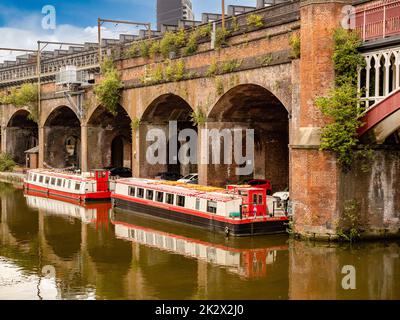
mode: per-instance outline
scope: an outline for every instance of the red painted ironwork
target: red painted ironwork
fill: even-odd
[[[364,41],[374,40],[389,37],[395,35],[400,35],[400,0],[380,0],[378,1],[372,1],[356,7],[356,29]]]
[[[374,127],[380,122],[382,121],[393,113],[400,109],[400,89],[387,96],[384,100],[383,100],[378,103],[366,113],[362,120],[364,124],[358,131],[359,136],[361,136]]]

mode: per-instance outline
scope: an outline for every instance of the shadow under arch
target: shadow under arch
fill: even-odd
[[[241,182],[245,179],[257,178],[270,179],[274,190],[282,190],[288,188],[289,182],[289,113],[283,104],[271,91],[257,84],[241,84],[230,89],[219,99],[207,115],[207,129],[242,129],[242,154],[246,155],[244,129],[254,129],[254,153],[253,172],[245,176],[236,176],[236,168],[244,166],[233,159],[232,165],[225,165],[223,158],[220,164],[209,164],[207,169],[207,181],[212,184],[223,185]],[[234,136],[232,131],[232,140]]]
[[[116,115],[111,114],[106,108],[99,106],[92,112],[87,123],[88,139],[88,152],[90,156],[88,160],[90,169],[95,169],[109,167],[132,167],[132,132],[131,125],[132,121],[126,110],[120,105],[118,105]],[[116,144],[117,139],[119,143]]]
[[[44,139],[46,147],[45,149],[44,160],[45,165],[56,168],[80,168],[80,159],[81,149],[80,145],[81,141],[81,124],[79,119],[73,109],[68,106],[59,106],[50,113],[44,124]]]
[[[197,172],[197,164],[193,163],[183,165],[179,160],[178,156],[172,147],[172,143],[176,143],[178,152],[184,142],[178,142],[178,136],[181,131],[189,128],[197,132],[197,127],[191,120],[193,109],[187,101],[176,94],[168,93],[161,95],[152,101],[147,107],[143,113],[140,120],[139,139],[139,143],[141,147],[139,153],[141,167],[140,168],[140,176],[145,177],[153,177],[161,172],[173,172],[178,174],[185,175],[191,172]],[[160,130],[164,133],[166,145],[165,146],[166,158],[163,163],[151,164],[146,161],[146,152],[151,144],[147,141],[146,136],[151,129],[156,129]],[[176,131],[172,127],[173,123],[176,123]],[[186,156],[190,156],[189,150]],[[187,137],[186,141],[190,140]]]
[[[23,109],[19,109],[13,114],[7,124],[6,131],[6,147],[7,153],[11,155],[16,163],[21,164],[26,164],[25,150],[26,151],[38,145],[38,127],[37,123],[30,118],[30,111]]]

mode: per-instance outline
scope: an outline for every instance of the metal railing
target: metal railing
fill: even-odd
[[[374,1],[361,5],[356,8],[356,28],[364,41],[381,39],[395,35],[400,35],[400,1],[396,0],[380,0],[378,1]]]

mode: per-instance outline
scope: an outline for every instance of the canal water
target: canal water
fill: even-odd
[[[107,204],[91,206],[86,208],[52,199],[46,199],[32,195],[24,195],[22,190],[0,182],[1,213],[0,218],[0,299],[400,299],[400,245],[399,241],[356,244],[351,246],[292,241],[285,235],[249,238],[227,238],[194,228],[153,219],[130,213],[110,210]],[[344,289],[350,285],[356,289]]]

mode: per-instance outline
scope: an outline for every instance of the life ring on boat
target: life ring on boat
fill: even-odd
[[[230,231],[228,226],[226,226],[225,229],[225,235],[228,236],[229,236]]]

